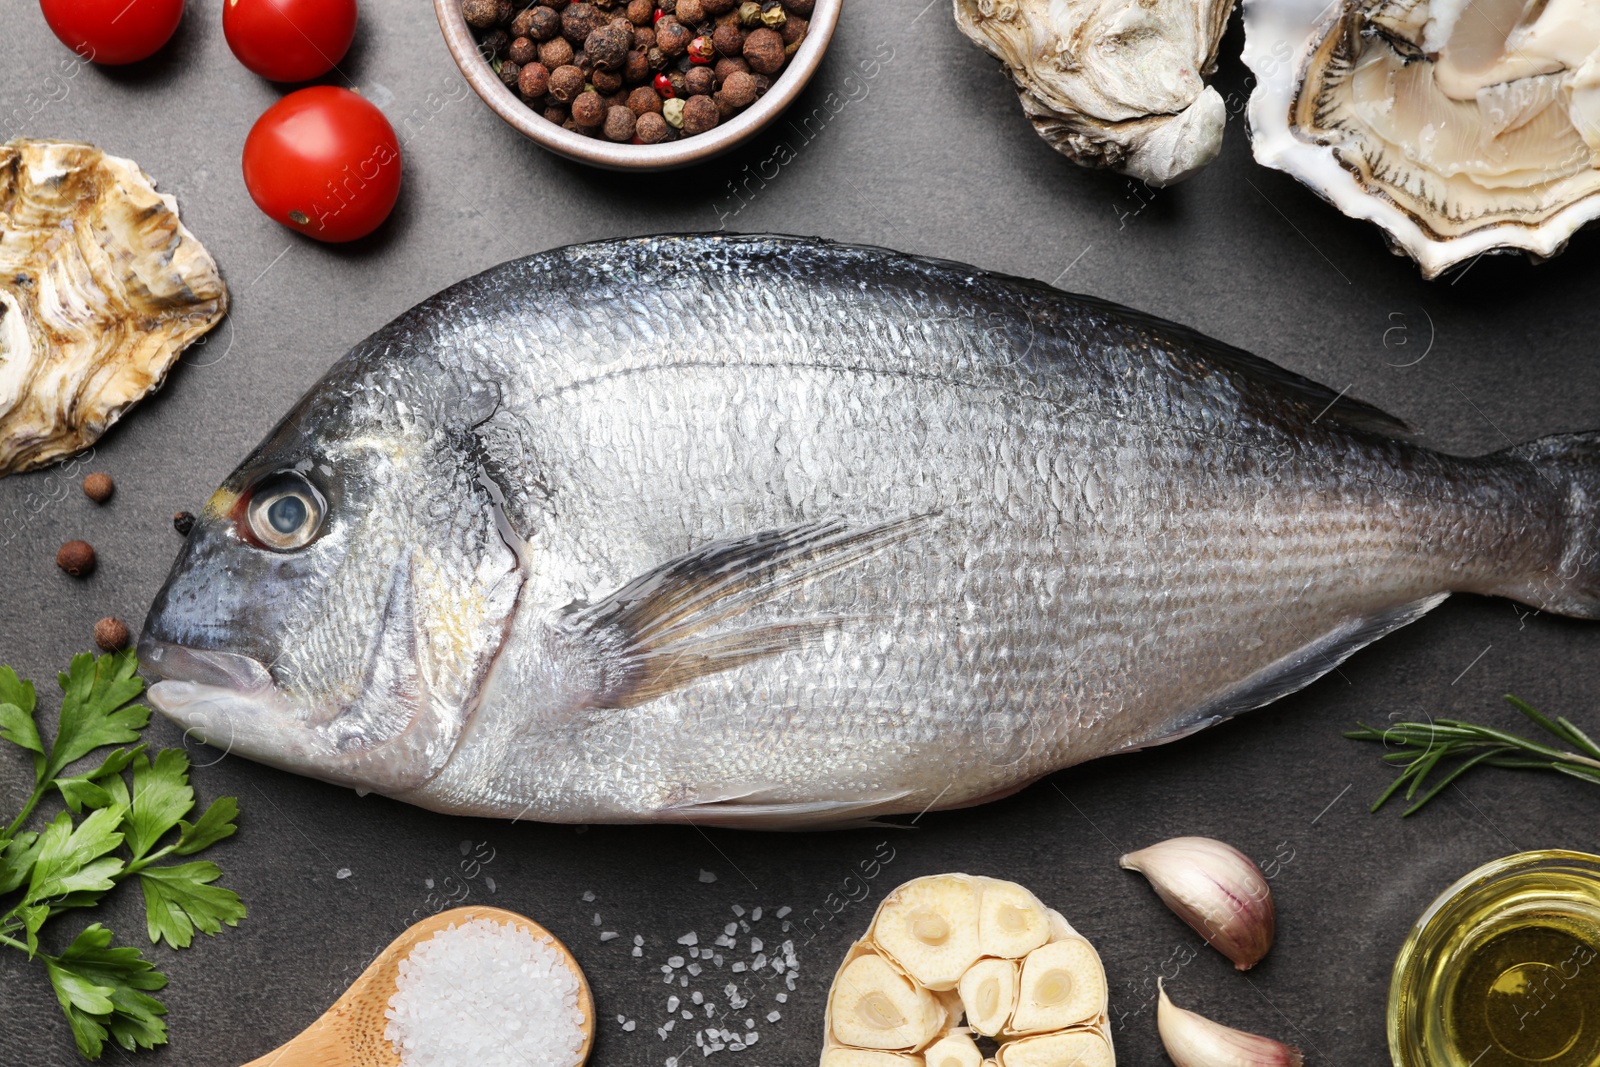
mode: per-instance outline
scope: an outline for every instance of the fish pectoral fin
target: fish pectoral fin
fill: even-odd
[[[903,814],[917,809],[910,790],[887,791],[857,795],[847,800],[778,800],[769,788],[755,786],[743,791],[730,790],[659,808],[654,813],[655,821],[752,830],[807,830],[821,827],[845,829],[863,825],[876,816]]]
[[[643,574],[600,602],[569,607],[560,625],[585,638],[600,667],[594,707],[631,708],[690,684],[697,679],[810,644],[847,619],[841,615],[787,619],[741,628],[718,628],[721,624],[853,565],[927,528],[937,516],[923,515],[865,527],[853,527],[841,521],[824,521],[713,541]]]
[[[1256,672],[1170,726],[1163,733],[1127,744],[1118,752],[1129,752],[1178,740],[1241,713],[1264,706],[1311,684],[1367,645],[1423,616],[1448,598],[1448,593],[1439,593],[1369,616],[1354,617]]]

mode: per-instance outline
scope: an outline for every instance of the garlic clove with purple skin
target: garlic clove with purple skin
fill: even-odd
[[[1177,837],[1125,855],[1120,860],[1121,867],[1143,873],[1164,903],[1210,944],[1232,960],[1238,970],[1248,970],[1263,958],[1273,943],[1275,919],[1270,889],[1259,868],[1240,851],[1222,842],[1204,837]]]
[[[1226,1027],[1200,1015],[1174,1006],[1165,992],[1162,982],[1158,979],[1158,1028],[1164,1048],[1175,1067],[1303,1067],[1304,1060],[1300,1051],[1275,1040]]]

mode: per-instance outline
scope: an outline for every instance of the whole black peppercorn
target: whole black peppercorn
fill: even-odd
[[[596,69],[620,71],[625,66],[631,43],[631,34],[608,25],[589,34],[585,40],[583,50],[593,61]]]
[[[514,63],[520,65],[534,62],[537,58],[537,45],[529,37],[517,37],[511,41],[507,51],[507,58]]]
[[[639,116],[636,126],[635,135],[642,143],[649,144],[661,143],[668,139],[671,133],[670,127],[662,116],[654,112],[648,112]]]
[[[674,57],[683,55],[694,35],[691,29],[681,23],[674,16],[665,16],[655,25],[657,45],[667,57]]]
[[[733,72],[724,81],[718,96],[719,102],[725,98],[735,109],[747,106],[757,98],[755,76],[745,72]]]
[[[595,127],[605,120],[606,107],[599,93],[592,90],[581,93],[573,101],[571,107],[572,118],[582,127]]]
[[[638,83],[648,80],[651,72],[648,64],[647,53],[641,50],[636,49],[629,52],[624,68],[624,79],[630,83]]]
[[[500,79],[502,83],[513,89],[517,88],[521,70],[520,65],[508,59],[502,61],[498,73]]]
[[[685,103],[683,133],[693,135],[708,131],[716,126],[720,120],[720,114],[716,104],[708,95],[691,96]]]
[[[629,0],[626,10],[628,20],[636,26],[647,27],[652,25],[655,7],[654,0]]]
[[[567,121],[569,117],[569,112],[566,108],[559,105],[552,104],[545,107],[543,111],[543,117],[548,121],[559,125]]]
[[[615,71],[595,69],[590,75],[590,79],[596,90],[602,94],[610,94],[618,92],[622,88],[623,80],[621,73]]]
[[[657,0],[657,8],[662,11],[664,15],[670,16],[675,14],[676,6],[676,0]]]
[[[502,26],[508,25],[512,18],[514,13],[514,8],[511,0],[499,0],[496,15],[496,24]]]
[[[562,34],[575,48],[581,47],[588,36],[603,25],[605,21],[604,17],[594,5],[580,0],[568,6],[562,14]]]
[[[93,472],[86,476],[81,483],[82,490],[86,496],[96,504],[103,504],[110,500],[115,491],[114,483],[110,476],[102,472]]]
[[[809,27],[808,20],[798,16],[787,19],[779,29],[780,35],[786,47],[794,45],[803,40]]]
[[[742,52],[745,34],[737,25],[729,23],[718,24],[713,34],[713,44],[717,52],[724,56],[740,56]]]
[[[58,551],[56,561],[59,568],[72,577],[86,577],[94,571],[97,563],[96,553],[88,543],[81,540],[73,540],[63,544]]]
[[[584,90],[585,80],[583,73],[577,66],[565,65],[550,71],[547,93],[558,103],[569,104]]]
[[[662,107],[661,97],[654,88],[647,86],[641,86],[634,89],[628,94],[626,106],[638,117],[648,113],[660,114]]]
[[[551,75],[547,68],[535,61],[522,67],[518,77],[517,87],[520,94],[529,101],[542,97],[548,92]]]
[[[783,40],[778,32],[766,27],[762,27],[751,32],[744,42],[743,55],[751,70],[757,73],[770,75],[776,73],[782,66],[785,58]]]
[[[656,35],[653,27],[639,27],[634,30],[634,49],[647,50],[656,45]]]
[[[616,143],[625,143],[633,138],[636,126],[636,117],[630,109],[624,106],[612,106],[606,113],[604,124],[604,136],[609,140]]]
[[[715,88],[715,76],[711,69],[697,66],[690,69],[684,76],[688,95],[702,95],[711,93]]]
[[[173,526],[177,533],[186,537],[194,527],[197,518],[192,514],[186,511],[179,511],[173,515]]]
[[[515,15],[509,27],[509,32],[514,39],[518,37],[532,37],[532,20],[534,8],[528,8]]]
[[[739,0],[701,0],[708,15],[714,17],[730,13],[738,6]]]
[[[586,77],[594,70],[592,58],[587,55],[583,50],[579,50],[574,56],[572,60],[572,64],[578,67],[584,72]]]
[[[665,69],[668,63],[668,59],[664,52],[658,47],[651,47],[646,54],[646,62],[648,70],[655,72],[659,72]]]
[[[497,28],[490,31],[482,36],[479,41],[479,52],[486,60],[491,61],[504,57],[510,42],[510,38],[506,31]]]
[[[553,71],[558,68],[572,63],[575,53],[570,43],[563,38],[558,36],[539,45],[539,61]]]
[[[675,95],[680,98],[686,97],[689,95],[686,76],[680,71],[673,71],[668,74],[669,81],[673,88]]]
[[[461,0],[461,8],[463,16],[468,25],[476,29],[487,29],[495,25],[498,17],[500,0]]]
[[[705,20],[706,16],[703,0],[678,0],[676,17],[681,24],[688,27],[697,27]]]
[[[791,14],[808,17],[812,14],[814,8],[815,0],[781,0],[782,4]]]
[[[770,78],[765,75],[752,75],[755,83],[758,98],[764,95],[770,88],[772,83]]]
[[[542,5],[528,10],[528,35],[540,42],[549,40],[557,36],[561,29],[561,15],[551,7]]]
[[[93,628],[93,637],[98,647],[107,652],[119,652],[128,646],[130,638],[128,627],[120,620],[114,617],[106,617],[99,620]]]
[[[747,73],[751,70],[749,65],[743,58],[723,57],[718,59],[712,70],[714,74],[716,86],[720,87],[725,81],[728,76],[734,73]]]

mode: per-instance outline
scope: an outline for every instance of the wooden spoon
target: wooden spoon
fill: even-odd
[[[442,912],[413,925],[387,946],[346,991],[321,1017],[296,1037],[269,1054],[252,1061],[244,1067],[400,1067],[401,1056],[384,1034],[388,1020],[384,1013],[395,991],[400,961],[408,956],[414,947],[450,925],[481,918],[518,926],[552,944],[578,983],[578,1002],[583,1040],[574,1065],[581,1065],[589,1057],[594,1035],[594,1009],[590,986],[572,954],[561,942],[536,923],[516,913],[491,907],[462,907]]]

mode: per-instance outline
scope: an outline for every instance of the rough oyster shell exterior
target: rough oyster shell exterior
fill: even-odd
[[[175,199],[158,193],[138,165],[85,144],[18,139],[0,146],[0,475],[38,468],[90,445],[140,399],[160,386],[181,350],[212,328],[227,311],[227,291],[214,260],[179,220]]]
[[[1173,184],[1194,174],[1218,155],[1227,116],[1222,97],[1203,80],[1215,69],[1217,51],[1231,11],[1231,0],[954,0],[956,23],[969,38],[1002,61],[1037,132],[1057,150],[1085,167],[1113,169],[1158,187]]]

